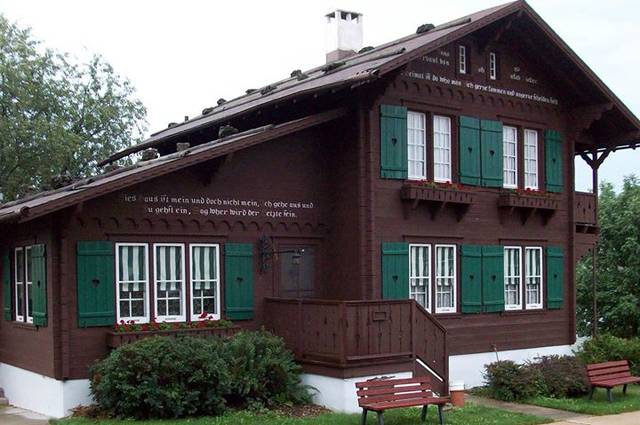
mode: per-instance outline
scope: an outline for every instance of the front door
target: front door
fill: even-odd
[[[315,247],[295,245],[296,246],[282,246],[278,255],[280,262],[280,275],[279,296],[285,298],[315,298],[316,251]]]

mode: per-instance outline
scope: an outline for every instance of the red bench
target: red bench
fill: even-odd
[[[434,394],[431,389],[431,379],[427,376],[413,378],[401,379],[375,379],[356,383],[357,393],[359,406],[363,409],[362,414],[362,425],[366,424],[368,410],[377,413],[378,425],[384,425],[384,410],[407,407],[422,406],[421,419],[421,424],[425,423],[428,405],[437,405],[440,424],[444,424],[442,407],[450,401],[450,397],[441,397]]]
[[[607,390],[607,395],[609,402],[613,402],[612,389],[617,386],[623,385],[623,394],[626,394],[627,385],[640,383],[640,377],[635,377],[631,375],[629,365],[627,360],[621,360],[587,365],[587,374],[591,386],[590,401],[597,387],[604,388]]]

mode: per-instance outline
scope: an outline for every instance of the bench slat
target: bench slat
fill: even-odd
[[[366,388],[402,385],[407,384],[416,384],[429,383],[431,382],[431,378],[427,376],[420,376],[422,377],[410,378],[389,379],[379,380],[374,380],[358,382],[355,384],[357,388]]]
[[[631,377],[632,376],[628,373],[619,373],[615,374],[611,374],[603,376],[601,376],[590,379],[590,382],[608,381],[609,380],[622,379]]]
[[[591,377],[605,376],[609,374],[620,373],[629,373],[630,375],[630,368],[627,366],[619,366],[621,367],[616,367],[605,369],[600,369],[596,370],[588,371],[588,376]]]
[[[626,378],[622,378],[606,380],[591,382],[591,385],[596,387],[611,388],[621,385],[627,384],[640,383],[640,377],[628,377]]]
[[[601,363],[591,364],[587,365],[587,369],[588,371],[598,369],[613,367],[622,366],[628,366],[628,361],[626,360],[620,360],[618,361],[614,361]]]
[[[365,405],[374,404],[382,402],[394,401],[409,400],[431,399],[435,396],[430,392],[428,393],[424,392],[422,393],[409,393],[389,395],[377,396],[362,398],[359,399],[359,405]]]
[[[400,393],[407,392],[417,392],[415,393],[430,391],[432,386],[428,384],[423,384],[421,385],[410,385],[399,387],[379,387],[371,389],[361,389],[356,392],[359,397],[379,395]]]
[[[406,407],[419,406],[423,406],[427,404],[433,404],[437,405],[442,404],[449,402],[449,397],[433,397],[431,398],[427,398],[410,400],[396,401],[375,403],[370,405],[363,405],[360,407],[364,407],[368,410],[377,411],[383,411],[388,409]]]

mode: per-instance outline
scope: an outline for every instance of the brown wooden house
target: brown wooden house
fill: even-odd
[[[413,34],[378,47],[355,52],[357,41],[340,39],[343,28],[361,32],[361,16],[342,10],[326,16],[337,41],[330,62],[305,72],[293,71],[289,77],[203,111],[200,116],[153,134],[150,138],[103,161],[106,173],[0,206],[3,317],[0,321],[0,385],[13,404],[59,417],[88,399],[88,367],[113,347],[140,337],[141,333],[114,332],[115,324],[194,323],[206,317],[228,319],[240,328],[266,328],[283,337],[305,369],[304,381],[319,389],[318,402],[346,412],[356,408],[353,380],[366,376],[432,374],[442,393],[450,381],[464,381],[467,386],[480,384],[483,365],[497,358],[523,360],[541,354],[567,352],[576,339],[574,264],[597,240],[596,195],[574,192],[574,157],[581,155],[596,169],[611,150],[634,146],[640,138],[640,122],[526,3],[518,0],[437,26],[423,25]],[[144,150],[143,160],[122,169],[108,164]],[[150,333],[216,333],[200,328]]]

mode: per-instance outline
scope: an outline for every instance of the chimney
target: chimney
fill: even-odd
[[[363,15],[359,13],[346,11],[338,9],[326,15],[326,59],[327,63],[343,59],[354,55],[362,48],[363,42]]]

